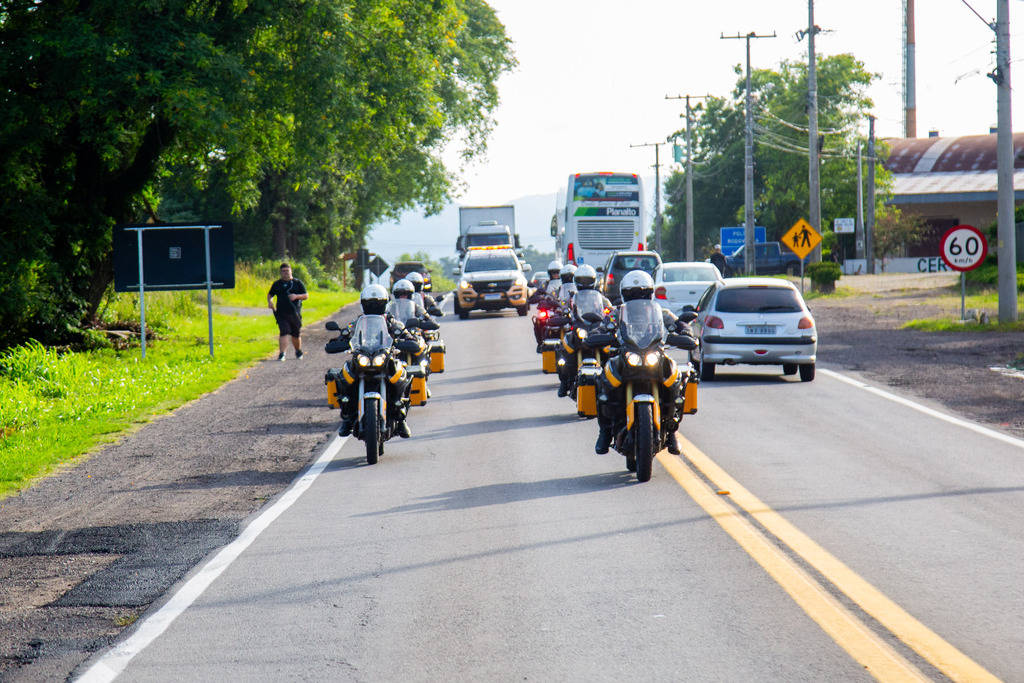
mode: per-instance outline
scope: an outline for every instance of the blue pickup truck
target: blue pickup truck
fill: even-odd
[[[764,242],[755,244],[755,267],[757,275],[800,273],[801,259],[787,247],[779,242]],[[731,268],[733,275],[743,275],[745,271],[745,247],[741,247],[725,259]],[[804,261],[805,266],[809,261],[809,255]]]

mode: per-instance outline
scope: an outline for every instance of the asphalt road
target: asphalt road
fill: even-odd
[[[367,467],[361,443],[351,438],[339,443],[299,484],[274,502],[276,518],[255,517],[245,546],[197,569],[86,675],[101,681],[124,666],[124,680],[623,680],[779,681],[958,679],[1024,680],[1020,645],[1024,640],[1024,535],[1018,515],[1024,504],[1024,443],[941,419],[820,367],[816,381],[805,384],[771,370],[723,369],[716,381],[700,386],[700,412],[683,420],[684,455],[660,455],[651,482],[638,485],[618,454],[594,455],[596,423],[576,418],[570,401],[555,397],[556,379],[541,373],[528,319],[507,313],[462,321],[446,316],[441,332],[448,346],[447,371],[431,378],[433,398],[411,414],[412,439],[387,442],[381,463]]]

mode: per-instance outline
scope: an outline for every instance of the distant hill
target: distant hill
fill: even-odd
[[[367,241],[367,248],[390,264],[401,254],[425,251],[437,260],[455,254],[455,244],[458,233],[458,204],[448,205],[439,215],[424,217],[419,211],[406,212],[397,223],[385,223],[372,228]],[[496,201],[496,205],[513,204],[516,210],[516,227],[524,247],[531,245],[541,251],[554,251],[554,239],[550,234],[551,219],[555,211],[556,193],[526,196],[506,202]]]

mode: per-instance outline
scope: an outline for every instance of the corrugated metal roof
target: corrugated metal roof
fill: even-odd
[[[995,171],[997,167],[997,134],[946,138],[910,138],[885,140],[891,151],[888,161],[883,165],[898,178],[901,174],[961,173]],[[1024,169],[1024,133],[1014,133],[1013,138],[1015,156],[1014,165],[1015,169]]]

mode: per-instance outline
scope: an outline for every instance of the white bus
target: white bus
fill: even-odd
[[[593,172],[570,175],[567,182],[566,203],[557,240],[558,255],[565,263],[588,264],[597,269],[602,268],[611,253],[617,251],[641,251],[646,249],[645,206],[642,180],[638,174],[615,172]]]

